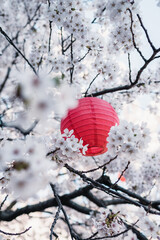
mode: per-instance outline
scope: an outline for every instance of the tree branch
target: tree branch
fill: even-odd
[[[85,97],[87,97],[87,94],[90,88],[93,83],[97,78],[100,74],[101,73],[97,73],[97,74],[90,83],[85,93],[84,94]]]
[[[36,75],[38,75],[35,69],[31,63],[29,61],[24,55],[16,46],[13,42],[11,38],[5,33],[1,27],[0,28],[0,32],[6,39],[10,44],[11,45],[15,48],[15,49],[23,58],[28,64]]]
[[[159,48],[155,50],[149,59],[145,61],[144,65],[141,67],[137,73],[135,80],[130,84],[128,85],[124,85],[108,89],[105,89],[101,91],[85,95],[87,96],[85,97],[94,97],[106,94],[107,93],[111,93],[124,90],[128,90],[132,88],[137,85],[143,72],[147,67],[155,58],[156,54],[160,52],[160,48]]]
[[[156,215],[160,215],[160,212],[154,211],[150,209],[152,206],[152,202],[146,199],[123,188],[117,185],[116,184],[112,190],[112,188],[113,184],[109,181],[108,180],[108,176],[106,179],[104,175],[103,178],[103,184],[102,184],[97,181],[90,178],[83,174],[79,171],[74,169],[67,164],[65,164],[65,167],[70,171],[78,175],[82,178],[84,182],[90,183],[92,187],[96,188],[108,194],[112,194],[113,196],[118,197],[122,199],[127,201],[132,204],[139,207],[143,207],[145,211]],[[140,201],[136,201],[131,198],[126,197],[126,196],[118,192],[120,191],[127,194],[127,195],[137,199]],[[155,209],[160,210],[160,208],[158,207],[154,207]],[[107,187],[105,186],[109,186],[109,188]]]
[[[135,35],[133,29],[133,22],[134,24],[132,13],[130,9],[128,7],[127,11],[128,10],[130,14],[131,24],[130,29],[132,37],[132,40],[134,47],[137,51],[141,57],[144,61],[145,63],[146,59],[143,55],[139,48],[137,46],[135,40]]]
[[[64,215],[65,220],[68,226],[71,237],[72,240],[74,239],[73,235],[73,231],[71,226],[67,215],[64,209],[60,199],[56,191],[55,187],[51,182],[50,185],[54,194],[56,200],[59,207],[62,211]]]
[[[0,210],[1,210],[8,197],[8,195],[6,195],[4,199],[0,205]]]
[[[131,85],[132,83],[132,78],[131,71],[131,67],[130,54],[128,52],[128,59],[129,73],[129,79]]]
[[[156,49],[155,47],[150,39],[150,38],[146,29],[144,26],[144,25],[140,16],[139,15],[138,13],[137,16],[141,25],[141,26],[144,31],[149,44],[150,44],[150,45],[152,49],[154,53]]]
[[[18,233],[11,233],[0,230],[0,234],[1,233],[5,235],[13,236],[17,236],[21,235],[25,233],[31,229],[31,227],[28,228],[22,232]]]
[[[8,67],[6,75],[4,79],[4,80],[0,86],[0,94],[2,92],[9,77],[11,71],[11,67]]]
[[[49,21],[49,30],[50,28],[49,37],[48,50],[48,52],[50,52],[51,48],[51,43],[52,29],[52,21]]]
[[[25,136],[29,134],[30,134],[31,130],[32,132],[33,130],[37,124],[38,122],[38,120],[37,120],[33,123],[31,127],[30,127],[26,130],[17,125],[16,125],[12,123],[6,123],[1,120],[0,123],[0,127],[13,128],[17,130],[22,134]]]
[[[96,181],[89,178],[86,180],[90,183],[86,186],[81,188],[70,193],[59,196],[60,200],[62,204],[75,210],[84,214],[90,214],[93,210],[80,205],[72,201],[71,200],[80,196],[84,196],[86,197],[91,201],[98,205],[101,200],[97,198],[92,194],[87,195],[87,193],[95,187],[96,188],[104,191],[104,189],[107,194],[115,195],[114,196],[119,199],[113,199],[104,201],[105,205],[106,206],[120,204],[132,204],[138,206],[142,206],[146,211],[151,213],[154,214],[160,214],[160,213],[154,212],[150,209],[153,208],[159,211],[160,211],[160,201],[151,201],[144,198],[139,195],[132,192],[117,185],[112,190],[111,188],[113,184],[112,184],[107,176],[103,176],[96,180]],[[58,206],[57,202],[55,198],[52,198],[45,201],[37,203],[38,204],[28,205],[22,208],[20,208],[14,211],[8,210],[0,211],[0,221],[11,221],[24,214],[27,214],[40,211],[39,212],[43,211],[48,208],[52,207],[56,207]],[[126,194],[132,198],[127,198],[123,195],[119,194],[119,191]],[[86,179],[85,175],[79,172],[77,173],[81,175],[79,176],[84,176]],[[138,199],[139,202],[135,201],[132,199],[133,198]],[[68,168],[71,172],[72,168],[68,166]],[[72,170],[76,173],[77,174],[76,170]],[[107,184],[108,188],[104,186]]]
[[[112,186],[113,189],[120,180],[123,175],[128,168],[130,163],[130,162],[129,160],[125,168],[121,173],[118,179]]]
[[[53,232],[53,230],[59,217],[60,211],[61,211],[61,207],[59,206],[57,211],[53,222],[50,230],[51,231],[50,236],[50,240],[52,240],[52,235],[56,233]]]
[[[13,40],[11,41],[17,40],[19,35],[21,31],[27,27],[34,19],[37,13],[41,6],[41,5],[40,3],[37,7],[37,9],[36,9],[34,14],[33,15],[30,19],[31,20],[28,20],[24,26],[23,25],[22,30],[21,28],[11,40]],[[7,44],[2,50],[2,54],[0,54],[1,56],[5,51],[10,45],[11,44]]]
[[[93,172],[97,170],[101,169],[112,162],[113,161],[118,157],[116,156],[113,158],[101,165],[96,168],[94,168],[89,170],[83,171],[79,171],[82,173],[88,173]]]

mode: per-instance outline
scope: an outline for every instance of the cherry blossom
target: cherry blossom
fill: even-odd
[[[16,236],[1,234],[0,239],[16,239],[21,238],[17,233],[26,230],[28,225],[33,228],[23,234],[22,239],[91,239],[105,237],[120,240],[138,240],[140,235],[149,240],[156,240],[160,238],[159,225],[160,198],[159,189],[160,181],[159,146],[160,140],[159,117],[159,77],[160,73],[159,60],[160,49],[152,37],[151,30],[155,28],[159,19],[155,23],[151,15],[147,16],[150,20],[150,28],[143,14],[145,10],[145,1],[133,0],[64,0],[1,0],[0,15],[0,150],[0,211],[1,231],[7,229],[7,233],[17,232]],[[111,128],[107,140],[107,153],[93,157],[86,157],[85,153],[89,147],[82,138],[78,139],[73,129],[65,129],[63,133],[60,132],[60,123],[69,110],[77,106],[78,99],[91,96],[101,98],[111,104],[119,116],[120,124]],[[160,0],[155,0],[154,5],[160,8]],[[139,112],[135,106],[140,107]],[[159,36],[156,31],[157,41]],[[37,232],[37,220],[39,228]]]

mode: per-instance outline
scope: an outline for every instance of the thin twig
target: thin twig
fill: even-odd
[[[94,97],[103,95],[107,93],[111,93],[119,91],[128,90],[129,90],[135,86],[137,86],[138,82],[139,81],[141,76],[143,72],[152,61],[155,60],[156,55],[160,52],[160,48],[159,48],[157,49],[156,49],[149,59],[145,61],[144,65],[142,65],[142,66],[137,73],[136,77],[134,81],[132,81],[132,84],[117,86],[119,87],[115,87],[108,89],[104,89],[104,90],[89,94],[88,94],[84,97]]]
[[[25,136],[29,134],[30,134],[31,130],[32,132],[33,130],[36,126],[38,122],[38,120],[35,121],[31,126],[32,127],[30,127],[26,130],[19,126],[12,123],[6,123],[1,120],[0,123],[0,127],[13,128],[17,130],[22,134]]]
[[[6,195],[4,199],[0,205],[0,210],[1,210],[8,197],[8,195]]]
[[[70,82],[72,85],[73,81],[73,75],[74,69],[74,65],[72,63],[72,67],[70,69]]]
[[[30,19],[31,20],[28,20],[24,26],[17,32],[15,36],[11,39],[12,41],[17,40],[18,37],[21,31],[27,27],[34,19],[37,13],[41,6],[41,4],[39,4],[33,15]],[[2,55],[4,53],[6,49],[10,46],[10,44],[6,44],[8,45],[4,47],[1,52],[2,52]]]
[[[115,238],[129,231],[131,228],[129,228],[119,233],[109,236],[98,237],[94,238],[90,238],[82,239],[83,240],[95,240],[108,239]]]
[[[56,149],[51,151],[46,154],[46,156],[48,156],[55,153],[56,151],[60,150],[60,148],[56,148]]]
[[[123,221],[124,224],[127,228],[131,228],[133,232],[134,233],[135,233],[138,239],[141,240],[149,240],[145,237],[147,236],[145,236],[139,231],[134,227],[137,223],[139,221],[138,219],[134,225],[130,225]]]
[[[48,52],[50,52],[51,48],[51,43],[52,29],[52,21],[49,21],[49,30],[50,28],[49,37],[49,41],[48,48]]]
[[[48,0],[48,4],[50,8],[51,2],[50,4],[50,0]]]
[[[97,78],[100,74],[101,73],[97,73],[97,74],[90,83],[85,93],[84,94],[85,97],[87,97],[87,94],[90,88],[93,83]]]
[[[125,192],[121,186],[120,188],[117,184],[114,188],[115,189],[111,189],[112,184],[110,182],[109,187],[105,186],[106,184],[104,183],[102,184],[97,181],[92,179],[88,177],[84,174],[81,174],[81,172],[77,170],[76,170],[67,164],[65,164],[65,167],[70,171],[76,174],[82,178],[84,182],[90,183],[93,187],[107,193],[107,194],[111,195],[115,197],[118,197],[125,200],[134,205],[139,207],[143,207],[145,211],[156,215],[160,215],[160,213],[159,212],[150,210],[150,205],[146,207],[143,203],[136,201],[120,193],[116,190],[121,190],[119,191]],[[126,194],[128,191],[129,190],[126,190]],[[134,192],[133,195],[131,196],[134,196]]]
[[[78,62],[80,62],[88,55],[91,50],[91,48],[87,49],[89,50],[84,54],[84,56],[78,59]]]
[[[63,56],[64,54],[70,47],[71,47],[71,41],[65,49],[63,47]],[[63,39],[63,43],[69,39],[69,37],[64,40]],[[73,44],[76,40],[75,38],[72,42]]]
[[[99,183],[99,182],[88,177],[84,174],[83,175],[80,171],[76,170],[67,164],[65,164],[65,166],[69,171],[74,173],[81,177],[83,180],[83,181],[88,183],[91,184],[92,187],[107,193],[108,194],[114,197],[118,196],[119,197],[128,201],[129,202],[130,202],[134,205],[138,206],[142,206],[141,203],[135,201],[129,198],[124,196],[118,192],[117,192],[113,189],[110,188],[112,187],[108,187],[103,184]]]
[[[0,94],[4,88],[7,81],[9,77],[11,71],[11,67],[8,67],[6,75],[4,79],[4,80],[0,86]]]
[[[95,17],[92,21],[91,23],[93,24],[93,22],[94,24],[97,18]],[[106,7],[104,7],[101,12],[101,15],[106,9]]]
[[[138,13],[137,16],[141,25],[141,26],[144,31],[149,44],[150,44],[151,47],[154,52],[156,49],[151,40],[150,39],[150,38],[146,29],[144,26],[144,25],[140,16],[139,15]]]
[[[155,59],[160,58],[160,54],[159,56],[155,56],[154,60]]]
[[[132,40],[134,47],[137,51],[143,60],[146,61],[146,60],[139,48],[137,46],[135,40],[135,35],[133,29],[133,22],[134,24],[132,12],[129,8],[127,10],[129,11],[130,15],[131,22],[130,29],[132,37]]]
[[[130,230],[134,231],[132,232],[136,234],[139,240],[148,240],[145,236],[134,227],[137,223],[139,220],[137,220],[134,224],[130,225],[126,223],[123,221],[123,222],[127,229],[121,232],[111,236],[98,237],[94,238],[93,239],[94,235],[94,233],[91,237],[87,238],[81,240],[97,240],[106,239],[115,238],[119,236],[124,234]],[[96,235],[99,233],[97,232],[95,234]]]
[[[70,69],[70,82],[72,85],[73,81],[73,74],[74,70],[73,57],[73,34],[71,34],[71,39],[70,52],[71,57],[72,67]]]
[[[64,44],[63,35],[63,31],[62,26],[60,30],[61,30],[61,43],[62,55],[64,55]]]
[[[59,217],[60,212],[61,210],[61,206],[59,206],[55,216],[54,219],[54,220],[51,227],[50,232],[51,230],[50,236],[50,240],[52,240],[52,235],[56,234],[53,232],[53,230]]]
[[[93,172],[104,167],[105,166],[109,164],[118,157],[116,155],[115,157],[106,162],[102,165],[101,165],[96,168],[85,171],[79,171],[82,173],[88,173]]]
[[[132,78],[131,71],[131,67],[130,54],[128,52],[128,59],[129,73],[129,80],[132,85]]]
[[[71,53],[70,51],[71,57],[71,62],[73,62],[73,34],[71,34]]]
[[[0,230],[0,233],[5,234],[3,235],[16,236],[21,235],[25,233],[31,229],[31,227],[28,228],[22,232],[18,233],[11,233]]]
[[[118,179],[112,186],[113,189],[120,180],[123,175],[128,168],[130,163],[130,162],[129,160],[125,168],[121,173]]]
[[[51,182],[50,185],[51,187],[57,202],[59,207],[60,207],[64,215],[65,220],[68,226],[71,237],[72,240],[75,239],[73,237],[73,233],[72,228],[69,221],[68,217],[65,211],[58,195],[56,191],[55,187]]]
[[[96,204],[98,207],[102,207],[105,208],[106,206],[105,201],[104,201],[101,199],[99,199],[95,196],[89,191],[88,192],[87,191],[85,195],[87,198],[88,199],[92,202]]]
[[[38,75],[35,69],[31,63],[29,61],[24,55],[16,46],[13,42],[11,38],[5,33],[1,27],[0,28],[0,32],[6,39],[10,44],[11,45],[15,48],[15,49],[23,58],[28,64],[36,75]]]

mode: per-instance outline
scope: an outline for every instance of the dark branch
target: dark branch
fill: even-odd
[[[96,205],[100,207],[104,207],[105,209],[106,205],[105,202],[101,199],[99,199],[90,192],[86,192],[85,196],[92,202],[96,204]]]
[[[69,207],[70,207],[70,208],[75,210],[81,213],[89,215],[92,214],[90,213],[94,211],[93,210],[86,207],[82,206],[78,204],[73,201],[71,201],[71,200],[66,203],[68,204],[64,204]]]
[[[52,29],[52,21],[49,21],[49,30],[50,28],[49,37],[49,41],[48,48],[48,52],[50,52],[51,48],[51,43]]]
[[[59,206],[57,211],[53,222],[50,230],[51,231],[50,236],[50,240],[52,240],[52,235],[56,233],[53,232],[53,230],[59,217],[60,211],[61,211],[61,207]]]
[[[0,205],[0,210],[1,210],[8,197],[8,195],[6,195],[4,199]]]
[[[123,221],[123,222],[127,228],[131,228],[133,232],[134,233],[135,233],[139,240],[149,240],[145,237],[147,236],[145,236],[139,231],[134,227],[131,225],[130,225]]]
[[[0,28],[0,32],[6,39],[10,44],[11,45],[15,48],[15,49],[23,58],[28,64],[36,75],[37,75],[37,73],[35,69],[31,63],[29,61],[24,55],[16,46],[13,42],[11,38],[3,31],[1,27]]]
[[[146,61],[146,60],[139,48],[137,46],[135,40],[135,35],[133,29],[133,25],[134,23],[132,13],[130,9],[126,9],[129,11],[131,20],[131,24],[130,29],[132,36],[132,40],[134,47],[137,51],[143,60]]]
[[[150,44],[151,47],[153,51],[153,53],[156,49],[151,40],[150,39],[150,38],[146,29],[144,26],[144,25],[140,16],[139,15],[138,13],[137,16],[141,25],[141,26],[144,31],[149,44]]]
[[[118,157],[116,155],[115,157],[111,159],[105,163],[101,165],[96,168],[85,171],[81,171],[81,173],[88,173],[93,172],[97,170],[101,169],[112,162],[114,160]]]
[[[4,79],[4,80],[0,86],[0,94],[2,92],[9,77],[11,71],[11,67],[8,67],[6,75]]]
[[[105,89],[101,91],[93,93],[86,95],[86,97],[94,97],[106,94],[107,93],[111,93],[124,90],[128,90],[132,88],[138,84],[138,80],[139,81],[142,74],[149,64],[154,60],[156,55],[160,52],[160,48],[159,48],[157,49],[156,49],[149,59],[145,61],[144,65],[141,67],[137,73],[135,80],[135,81],[131,82],[133,83],[129,85],[124,85],[108,89]]]
[[[40,3],[37,7],[37,9],[36,9],[34,14],[33,15],[26,23],[16,34],[11,40],[13,41],[18,39],[20,32],[28,26],[34,19],[37,14],[37,13],[41,6],[41,5]],[[4,53],[6,49],[11,45],[9,44],[8,43],[2,51],[2,55]]]
[[[84,58],[85,60],[85,58],[89,53],[91,50],[91,48],[87,49],[89,50],[84,54],[84,56],[78,59],[78,62],[81,62]]]
[[[129,79],[131,85],[132,83],[132,78],[131,71],[131,67],[130,54],[128,52],[128,59],[129,73]]]
[[[28,228],[22,232],[18,233],[11,233],[0,230],[0,233],[5,234],[3,235],[16,236],[21,235],[25,233],[31,229],[31,227]]]
[[[73,235],[73,231],[71,226],[67,215],[64,209],[60,199],[56,191],[55,187],[51,182],[50,185],[54,194],[56,200],[59,207],[62,211],[64,215],[65,220],[68,226],[71,237],[72,240],[74,239]]]
[[[113,184],[112,184],[107,176],[103,176],[101,177],[95,181],[89,178],[86,182],[90,181],[88,185],[72,192],[68,194],[65,194],[61,196],[59,196],[60,199],[62,204],[75,210],[84,214],[90,214],[93,210],[80,205],[71,200],[80,196],[84,196],[88,198],[88,199],[96,204],[101,204],[98,202],[102,200],[95,198],[93,194],[91,195],[90,193],[87,197],[87,192],[88,192],[94,188],[98,188],[99,190],[103,190],[104,187],[106,193],[112,195],[112,193],[118,199],[113,199],[104,201],[105,205],[106,206],[120,204],[132,204],[137,206],[141,206],[148,212],[158,214],[160,213],[154,212],[150,209],[153,208],[159,211],[160,211],[160,201],[151,201],[146,199],[135,193],[121,187],[117,185],[112,190],[111,188]],[[20,208],[14,211],[9,210],[1,211],[0,212],[0,221],[11,221],[24,214],[27,214],[35,212],[39,212],[43,211],[48,208],[52,207],[56,207],[58,206],[57,202],[55,198],[51,198],[51,199],[31,205],[28,205],[22,208]],[[119,192],[125,193],[127,195],[131,197],[131,198],[123,197],[124,195],[119,194]],[[139,202],[133,200],[133,198],[138,200]],[[76,170],[73,171],[76,173]],[[106,187],[104,186],[108,186],[108,188]],[[80,174],[83,175],[84,177],[84,174]]]
[[[113,189],[111,189],[113,185],[109,180],[108,182],[108,176],[107,178],[103,177],[103,184],[102,184],[99,182],[90,178],[83,174],[81,172],[74,169],[67,164],[65,164],[65,167],[70,171],[76,174],[82,178],[84,182],[90,183],[92,187],[93,187],[107,193],[108,194],[113,196],[118,197],[121,199],[128,201],[128,203],[132,204],[139,207],[143,207],[145,210],[145,211],[153,214],[160,215],[160,213],[156,211],[151,210],[152,202],[132,192],[117,185],[115,185]],[[119,191],[120,191],[127,194],[127,195],[137,199],[140,201],[136,201],[131,198],[128,197],[123,194],[119,193]],[[160,208],[158,207],[154,207],[155,209],[160,210]]]
[[[1,120],[0,123],[0,127],[13,128],[17,130],[22,134],[25,136],[31,133],[37,124],[39,122],[37,120],[33,123],[31,127],[26,130],[17,125],[16,125],[12,123],[6,123]]]
[[[101,12],[101,15],[106,9],[106,7],[104,7]],[[94,24],[97,18],[94,18],[91,23],[93,24],[93,22]]]
[[[93,83],[97,78],[100,74],[99,72],[90,83],[84,95],[85,95],[86,98],[87,96],[87,94],[90,88]]]
[[[121,173],[118,179],[112,186],[113,189],[120,180],[123,175],[128,168],[130,163],[130,162],[129,160],[125,168]]]

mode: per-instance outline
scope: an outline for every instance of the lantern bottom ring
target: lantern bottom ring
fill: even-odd
[[[93,146],[95,147],[88,147],[88,149],[86,153],[87,156],[95,156],[100,154],[104,152],[104,148],[103,147],[99,147]]]

